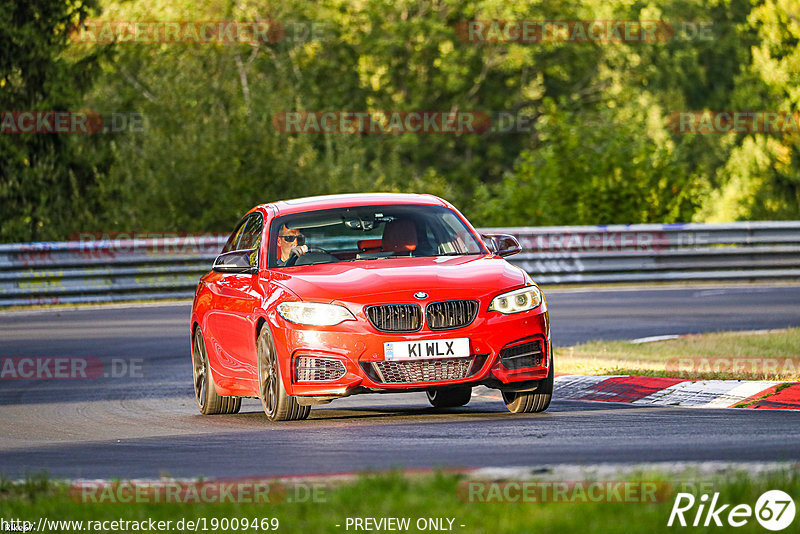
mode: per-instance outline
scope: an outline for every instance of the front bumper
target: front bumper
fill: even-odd
[[[365,392],[403,392],[458,385],[485,385],[501,389],[512,389],[525,383],[546,378],[551,364],[551,354],[548,312],[538,309],[513,315],[481,311],[470,325],[452,330],[436,331],[425,329],[412,333],[388,333],[375,330],[363,315],[356,321],[347,321],[333,327],[311,327],[290,323],[275,314],[272,331],[286,389],[290,395],[316,397],[338,397]],[[388,362],[384,359],[384,343],[392,341],[416,341],[467,337],[470,341],[470,358],[458,358]],[[308,380],[308,375],[298,374],[297,362],[300,358],[303,365],[311,358],[331,359],[329,367],[341,371],[325,374],[326,380]],[[526,358],[525,351],[537,344],[541,353],[540,358]]]

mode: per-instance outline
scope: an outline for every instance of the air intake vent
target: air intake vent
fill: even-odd
[[[503,349],[500,354],[501,363],[508,369],[512,370],[533,367],[542,366],[543,354],[541,342],[539,340],[519,344]]]
[[[372,362],[379,381],[388,384],[424,382],[459,380],[469,376],[474,357],[462,358],[403,361],[380,361]]]
[[[342,377],[346,372],[343,363],[337,359],[302,356],[295,359],[295,382],[304,382],[335,381]]]

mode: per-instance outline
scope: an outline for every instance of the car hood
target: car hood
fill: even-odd
[[[352,302],[365,304],[383,302],[414,302],[414,294],[421,291],[427,292],[429,300],[441,300],[490,297],[504,290],[524,286],[529,277],[521,270],[500,257],[469,256],[402,258],[391,258],[293,267],[273,271],[273,281],[287,288],[303,300]]]

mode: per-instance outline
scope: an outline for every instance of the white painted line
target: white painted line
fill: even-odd
[[[490,467],[478,468],[469,474],[470,480],[556,480],[560,481],[595,480],[619,480],[619,476],[630,477],[640,477],[644,473],[656,471],[665,474],[688,477],[687,481],[697,482],[698,477],[707,477],[717,475],[730,476],[732,471],[741,471],[751,476],[761,475],[779,471],[790,471],[800,469],[800,464],[796,462],[725,462],[721,461],[691,462],[678,461],[680,462],[652,462],[628,464],[620,463],[576,464],[541,464],[533,466]],[[680,478],[671,481],[678,482]]]
[[[742,461],[736,462],[714,461],[679,461],[673,462],[611,463],[579,464],[540,464],[528,466],[447,468],[442,470],[431,468],[405,469],[400,472],[407,476],[433,474],[437,472],[458,473],[468,476],[470,480],[525,480],[538,479],[563,481],[568,480],[619,480],[619,476],[638,477],[643,473],[658,471],[665,474],[690,476],[689,481],[696,481],[698,476],[730,475],[732,471],[741,471],[751,476],[779,472],[798,471],[800,463],[793,461],[754,462]],[[126,482],[136,485],[178,483],[253,481],[313,482],[326,483],[347,482],[368,474],[397,472],[397,470],[376,472],[366,471],[289,475],[229,477],[210,478],[206,477],[164,477],[156,479],[138,478],[122,479]],[[93,478],[57,478],[52,480],[74,484],[108,484],[114,480]],[[11,483],[17,485],[26,483],[26,479],[13,479]]]
[[[655,342],[668,340],[677,339],[681,337],[681,335],[675,334],[669,334],[667,335],[662,335],[646,337],[634,339],[629,341],[632,344],[639,344]]]

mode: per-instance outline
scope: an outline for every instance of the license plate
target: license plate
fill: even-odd
[[[384,342],[384,357],[386,361],[443,358],[453,358],[466,357],[470,356],[470,346],[468,338],[458,338],[456,339],[422,340],[418,341],[388,342]]]

